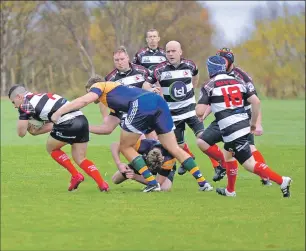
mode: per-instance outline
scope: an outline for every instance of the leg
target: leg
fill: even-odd
[[[197,165],[191,156],[183,150],[181,149],[177,143],[175,136],[173,132],[169,132],[167,133],[158,135],[159,139],[159,140],[165,149],[181,163],[184,167],[184,169],[188,170],[194,177],[197,181],[199,185],[201,190],[206,191],[210,191],[213,189],[203,176]]]
[[[216,144],[217,143],[222,141],[221,131],[220,133],[219,127],[216,121],[213,121],[200,136],[197,140],[197,144],[200,149],[204,153],[209,157],[211,161],[215,171],[215,175],[213,177],[213,181],[219,181],[224,178],[224,177],[226,173],[226,164],[224,161],[224,157],[222,152]]]
[[[119,184],[125,181],[126,180],[128,179],[124,177],[120,171],[116,171],[112,177],[112,182],[115,184]]]
[[[93,162],[87,159],[86,156],[88,142],[83,142],[85,143],[76,143],[72,144],[72,156],[74,160],[77,164],[79,166],[96,182],[98,186],[101,191],[108,191],[109,189],[108,185],[103,179],[99,171]]]
[[[153,139],[157,140],[158,139],[157,135],[155,131],[152,131],[152,132],[145,135],[145,138],[149,139]]]
[[[57,140],[50,135],[47,141],[46,147],[48,152],[53,159],[58,163],[69,171],[72,177],[71,178],[70,184],[68,190],[69,191],[71,191],[77,188],[80,183],[84,180],[84,178],[81,173],[79,173],[70,160],[66,153],[61,150],[62,147],[68,143]]]
[[[130,132],[123,130],[121,130],[120,141],[120,151],[131,164],[135,170],[139,172],[145,179],[148,183],[148,191],[145,188],[144,192],[154,191],[159,191],[160,189],[159,185],[157,185],[157,182],[155,178],[149,170],[143,158],[134,148],[134,146],[137,142],[141,134]]]
[[[258,162],[265,163],[265,160],[261,153],[256,149],[254,142],[254,135],[252,134],[251,133],[248,137],[248,141],[250,145],[252,154],[256,162]],[[261,183],[265,186],[271,186],[272,184],[267,177],[261,177]]]

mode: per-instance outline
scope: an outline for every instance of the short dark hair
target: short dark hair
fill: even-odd
[[[100,82],[104,82],[105,81],[103,77],[99,75],[95,74],[97,75],[95,75],[91,77],[90,78],[87,82],[85,86],[86,89],[88,89],[93,85],[96,83]]]
[[[10,99],[13,92],[14,91],[18,88],[21,87],[25,90],[23,91],[26,91],[26,89],[24,85],[15,85],[13,86],[9,89],[8,96]]]
[[[154,29],[156,28],[152,28],[148,30],[147,30],[146,34],[145,34],[147,38],[148,32],[157,32],[157,33],[159,37],[159,33],[158,30]]]
[[[127,48],[126,50],[125,46],[121,46],[123,45],[119,46],[113,53],[113,55],[114,55],[118,53],[124,53],[128,55]]]

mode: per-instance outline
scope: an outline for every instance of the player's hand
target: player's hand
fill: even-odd
[[[29,124],[27,131],[32,135],[36,135],[37,129],[37,128],[32,125]]]
[[[257,136],[261,136],[263,133],[263,128],[261,124],[257,125],[256,126],[256,130],[255,128],[254,135]]]
[[[131,169],[130,169],[124,174],[126,174],[126,178],[130,179],[134,179],[135,178],[135,174],[133,170]]]
[[[251,132],[249,133],[254,134],[256,129],[256,125],[254,123],[252,126],[252,123],[250,127],[251,131]]]
[[[160,94],[161,92],[161,91],[160,87],[155,87],[151,88],[151,91],[157,94]]]
[[[125,173],[129,170],[127,169],[130,169],[127,164],[123,163],[121,163],[117,165],[118,170],[122,173]]]

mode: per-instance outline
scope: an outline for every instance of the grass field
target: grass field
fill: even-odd
[[[94,182],[87,176],[77,192],[67,192],[70,175],[49,157],[45,150],[46,135],[34,137],[28,134],[25,138],[18,138],[15,131],[17,113],[9,102],[1,100],[1,250],[305,250],[305,101],[262,101],[264,136],[256,138],[257,146],[264,155],[268,164],[280,174],[291,176],[294,180],[291,188],[292,198],[283,199],[279,187],[275,184],[271,187],[262,187],[258,177],[247,172],[240,167],[235,198],[228,198],[217,195],[215,191],[207,193],[199,192],[196,183],[190,174],[175,177],[174,186],[171,192],[145,194],[140,192],[143,186],[131,181],[118,185],[111,184],[111,177],[116,169],[112,161],[109,148],[110,143],[118,140],[118,130],[109,136],[98,136],[92,135],[87,156],[94,161],[110,184],[111,192],[103,193],[98,191]],[[209,160],[197,149],[193,135],[189,130],[187,134],[188,141],[197,158],[197,162],[206,178],[211,181],[213,173]],[[92,124],[100,123],[101,119],[97,107],[91,105],[83,110]],[[216,184],[212,182],[214,188],[226,185],[226,179]],[[63,148],[70,154],[70,147]]]

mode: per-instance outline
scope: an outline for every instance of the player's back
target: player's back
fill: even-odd
[[[30,93],[25,96],[25,98],[24,103],[19,107],[20,111],[25,112],[31,114],[32,118],[41,121],[50,121],[51,116],[55,112],[61,107],[68,102],[66,99],[59,95],[50,93]]]
[[[108,107],[116,111],[128,112],[129,108],[130,102],[134,101],[141,96],[146,94],[150,94],[152,92],[149,92],[143,89],[139,88],[130,88],[126,86],[121,85],[120,83],[114,82],[98,82],[93,85],[90,90],[91,91],[99,95],[100,99],[101,102]]]
[[[229,75],[225,74],[220,74],[210,80],[204,87],[209,94],[210,98],[211,108],[215,116],[222,134],[225,143],[234,140],[238,134],[245,135],[249,132],[249,118],[247,113],[244,107],[244,103],[247,97],[246,95],[248,91],[246,87],[246,83],[239,79]]]

